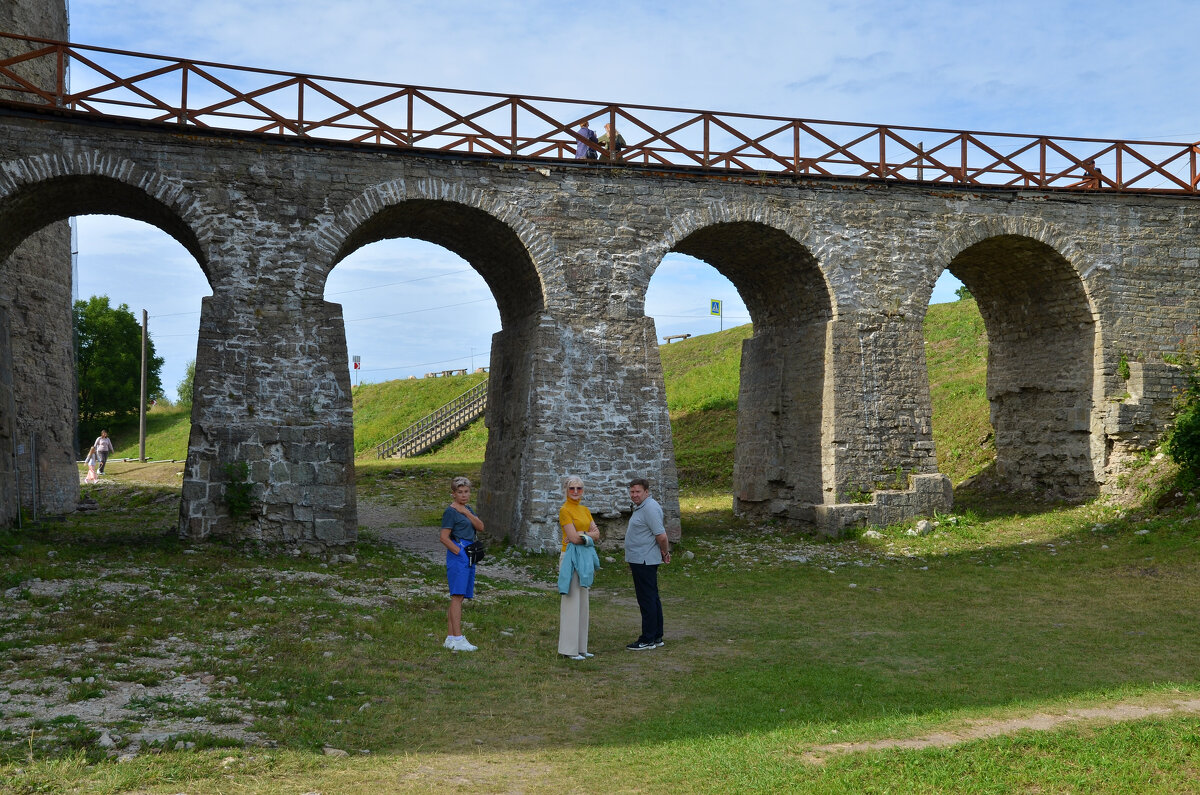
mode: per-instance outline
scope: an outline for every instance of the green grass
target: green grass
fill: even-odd
[[[353,392],[355,452],[360,454],[378,445],[486,379],[486,374],[473,373],[468,375],[395,381],[361,385],[354,388]]]
[[[186,458],[190,426],[190,410],[172,406],[154,406],[147,414],[147,437],[146,456],[152,460],[173,460],[182,461]],[[139,422],[137,416],[132,416],[106,426],[114,443],[114,449],[110,458],[139,458]],[[84,459],[93,437],[80,440],[84,448],[81,452],[80,460]]]
[[[192,678],[207,673],[229,683],[202,702],[157,697],[135,700],[136,720],[208,718],[212,727],[166,741],[162,750],[119,765],[99,748],[95,727],[68,720],[0,741],[0,777],[13,792],[415,792],[447,788],[460,791],[829,792],[1187,792],[1200,762],[1200,722],[1195,715],[1169,714],[1111,725],[1095,720],[919,750],[888,748],[839,755],[823,747],[967,731],[971,725],[1122,703],[1155,705],[1200,697],[1194,604],[1200,597],[1200,514],[1194,501],[1162,516],[1098,504],[1034,509],[1002,505],[939,518],[938,532],[918,539],[890,527],[877,539],[828,543],[737,520],[705,490],[683,491],[684,539],[661,576],[668,630],[665,649],[637,656],[621,648],[637,632],[637,614],[624,566],[604,565],[592,594],[591,647],[598,657],[579,666],[556,658],[557,598],[539,589],[485,576],[463,619],[479,653],[454,656],[439,647],[446,627],[443,568],[365,538],[353,564],[251,556],[218,545],[186,550],[173,534],[173,505],[150,500],[131,512],[125,506],[151,487],[113,484],[98,492],[102,510],[6,535],[0,567],[6,582],[74,584],[62,592],[8,599],[0,615],[7,669],[0,673],[0,692],[16,681],[57,683],[90,676],[110,690],[148,674],[136,661],[170,654],[170,671]],[[411,461],[363,466],[360,493],[422,511],[437,510],[456,465]],[[552,582],[555,558],[496,548],[496,557],[540,582]],[[249,711],[254,729],[278,747],[237,747],[221,734]],[[321,755],[327,744],[352,754],[339,760]],[[154,600],[121,583],[154,588]],[[21,706],[0,703],[6,720]]]
[[[933,413],[933,434],[940,470],[956,484],[982,470],[995,459],[994,437],[989,417],[989,405],[986,393],[987,341],[982,319],[974,299],[930,306],[925,320],[926,353]]]

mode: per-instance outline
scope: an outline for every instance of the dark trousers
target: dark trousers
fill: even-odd
[[[657,581],[657,565],[629,563],[642,621],[642,632],[639,640],[643,642],[657,642],[663,638],[663,616]]]

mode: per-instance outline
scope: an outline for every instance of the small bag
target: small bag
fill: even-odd
[[[481,541],[477,540],[466,547],[466,553],[470,566],[475,566],[485,559],[486,553],[485,547]]]

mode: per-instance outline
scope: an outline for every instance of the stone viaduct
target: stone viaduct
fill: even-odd
[[[1200,300],[1200,219],[1193,197],[960,188],[846,180],[722,176],[572,162],[532,163],[102,120],[0,105],[0,308],[7,310],[8,438],[38,409],[43,510],[71,510],[78,495],[72,442],[74,416],[56,372],[70,370],[69,265],[14,255],[33,234],[70,216],[97,213],[137,218],[168,232],[190,251],[213,289],[202,305],[192,428],[180,512],[180,531],[188,538],[232,537],[315,551],[342,548],[356,539],[350,387],[341,308],[322,297],[328,273],[353,250],[383,238],[415,237],[441,245],[468,260],[494,291],[503,327],[493,341],[487,418],[489,439],[478,505],[490,529],[532,549],[553,547],[561,476],[576,472],[588,480],[593,510],[615,520],[626,507],[625,481],[640,474],[655,483],[675,533],[679,526],[677,479],[653,322],[642,311],[647,284],[666,252],[698,256],[733,281],[751,313],[755,331],[744,347],[733,498],[741,514],[804,522],[830,533],[854,523],[887,523],[949,507],[953,496],[933,448],[922,325],[933,284],[945,268],[962,280],[979,302],[989,340],[988,389],[1000,477],[1017,489],[1072,498],[1100,493],[1133,452],[1153,442],[1167,422],[1178,369],[1163,360],[1195,335]],[[222,499],[227,463],[249,463],[257,510],[246,523],[231,520]],[[889,490],[897,471],[911,476],[905,490]],[[1119,373],[1122,357],[1132,362],[1128,380]],[[870,503],[848,501],[865,490]]]

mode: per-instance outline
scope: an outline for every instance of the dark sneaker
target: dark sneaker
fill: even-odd
[[[663,639],[659,637],[654,643],[655,647],[663,647],[665,644]]]
[[[637,640],[625,646],[629,650],[647,650],[656,648],[656,644],[652,642],[646,642]]]

